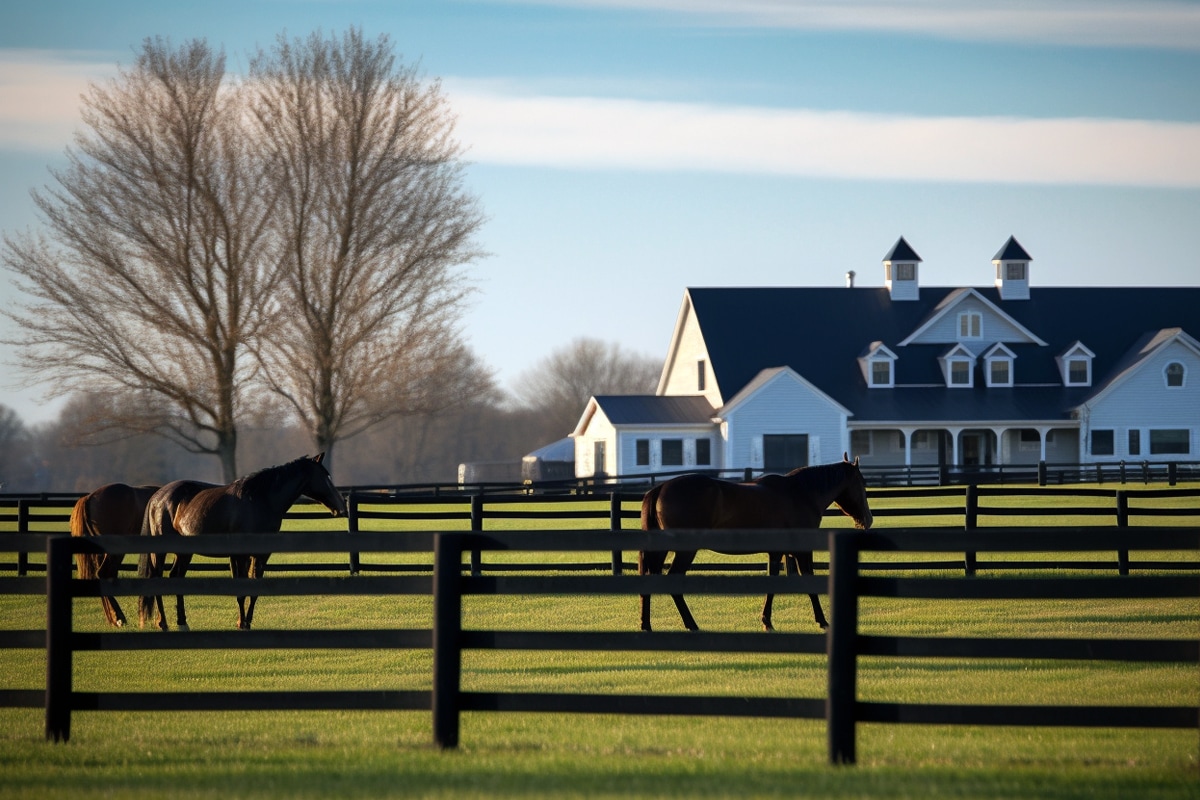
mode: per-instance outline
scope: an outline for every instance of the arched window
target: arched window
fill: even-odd
[[[1166,386],[1171,387],[1181,387],[1184,385],[1185,371],[1184,365],[1179,362],[1170,362],[1165,369]]]

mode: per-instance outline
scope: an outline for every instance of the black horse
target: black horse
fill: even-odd
[[[304,457],[248,475],[228,485],[217,485],[194,481],[175,481],[164,486],[148,501],[141,535],[182,536],[228,533],[260,534],[279,532],[285,514],[301,495],[307,496],[327,507],[335,516],[346,515],[346,505],[322,463],[324,452],[314,457]],[[270,553],[250,555],[230,555],[230,568],[234,578],[261,578]],[[138,623],[143,627],[155,604],[157,608],[156,626],[163,630],[168,629],[161,596],[140,598]],[[139,561],[138,577],[159,577],[164,569],[165,554],[142,554]],[[256,596],[239,596],[237,627],[242,630],[251,628]],[[176,554],[170,577],[184,577],[193,556],[189,554]],[[183,595],[177,595],[177,627],[187,629]]]
[[[159,487],[155,486],[132,486],[122,483],[113,483],[101,487],[80,498],[73,508],[70,519],[70,534],[79,537],[112,535],[135,536],[140,533],[146,504]],[[83,579],[116,579],[125,559],[120,554],[78,553],[76,557],[79,577]],[[100,600],[105,617],[110,625],[121,628],[126,622],[126,618],[116,598],[102,594]]]
[[[752,482],[740,483],[720,480],[701,475],[687,475],[669,480],[647,492],[643,499],[641,518],[642,530],[677,529],[774,529],[819,527],[825,510],[832,503],[854,519],[856,528],[869,529],[873,520],[867,501],[865,483],[856,458],[852,463],[845,456],[842,462],[796,469],[786,475],[767,474]],[[768,559],[773,566],[782,557],[788,574],[793,574],[793,567],[802,574],[813,575],[813,555],[811,551],[793,553],[771,552]],[[639,574],[661,574],[666,560],[667,551],[639,552]],[[667,574],[685,574],[693,562],[697,551],[677,551]],[[672,595],[686,629],[695,631],[698,627],[682,595]],[[766,630],[772,630],[773,595],[767,594],[760,620]],[[641,595],[641,630],[650,631],[650,595]],[[810,594],[815,620],[822,629],[827,625],[817,594]]]

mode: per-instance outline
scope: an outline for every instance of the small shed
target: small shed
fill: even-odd
[[[567,437],[542,447],[523,457],[521,467],[522,479],[526,481],[539,481],[573,479],[575,475],[575,446],[573,438]]]

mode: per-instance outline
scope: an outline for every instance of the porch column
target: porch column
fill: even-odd
[[[994,436],[995,442],[996,465],[1002,465],[1006,462],[1003,456],[1003,434],[1007,429],[1003,427],[994,427],[990,429]]]
[[[903,437],[904,441],[905,459],[904,463],[906,467],[911,466],[911,449],[912,437],[916,429],[912,428],[901,428],[900,431]]]

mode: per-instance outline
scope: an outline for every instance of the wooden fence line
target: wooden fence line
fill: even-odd
[[[1167,517],[1200,517],[1200,504],[1194,507],[1162,507],[1151,504],[1157,501],[1200,496],[1200,489],[1125,489],[1090,487],[1017,487],[961,486],[867,490],[875,517],[944,517],[948,527],[962,525],[967,531],[986,526],[988,518],[1022,516],[1050,519],[1063,515],[1095,517],[1098,525],[1111,522],[1122,528]],[[438,524],[456,520],[475,533],[487,530],[489,523],[504,520],[607,520],[609,531],[637,528],[638,509],[624,509],[625,504],[639,502],[642,495],[616,492],[585,496],[546,495],[388,496],[351,490],[347,496],[346,532],[357,537],[365,524],[424,521]],[[29,552],[44,552],[46,536],[66,530],[75,497],[44,499],[24,497],[9,501],[0,495],[0,526],[14,525],[13,532],[0,531],[0,541],[14,535],[35,537],[35,546],[16,550],[16,566],[0,563],[0,570],[15,568],[19,577],[40,566],[29,562]],[[1084,498],[1096,501],[1094,505],[1021,507],[986,502],[1017,497],[1040,499]],[[429,565],[362,564],[357,550],[350,550],[348,571],[430,571]],[[962,561],[944,562],[943,567],[965,569],[970,575],[984,568],[1011,568],[1011,564],[979,564],[975,553],[967,551]],[[287,522],[329,518],[325,509],[299,503],[286,517]],[[886,501],[925,499],[934,503],[918,507],[889,508]],[[630,566],[622,561],[621,551],[611,551],[611,570],[618,575]],[[758,569],[750,565],[700,564],[698,570]],[[606,508],[564,510],[555,506],[584,502],[606,504]],[[1118,551],[1115,566],[1124,575],[1130,568],[1127,553]],[[597,562],[555,566],[560,569],[592,570],[602,567]],[[484,568],[480,553],[472,552],[471,567],[477,576]],[[193,568],[200,571],[224,568],[199,562]],[[347,569],[346,565],[330,563],[322,568],[333,570]],[[831,519],[842,515],[835,508],[825,512]],[[277,563],[267,568],[273,572],[289,568]],[[1059,566],[1092,566],[1078,562]],[[493,569],[513,569],[518,567],[497,566]]]
[[[434,551],[433,576],[284,577],[255,582],[258,595],[434,594],[432,630],[198,632],[178,635],[83,634],[72,631],[72,600],[108,592],[232,595],[246,592],[245,582],[227,578],[146,579],[86,582],[72,577],[73,553],[82,550],[128,553],[209,550],[246,554],[263,549],[262,537],[214,536],[204,542],[117,537],[100,540],[54,535],[47,540],[46,692],[0,691],[4,704],[33,705],[39,693],[46,709],[46,738],[67,740],[74,710],[150,710],[405,709],[431,712],[435,744],[446,749],[457,746],[462,711],[510,711],[761,716],[827,719],[829,761],[841,765],[855,762],[855,729],[859,722],[1191,728],[1200,726],[1200,709],[1189,706],[1016,706],[878,703],[857,700],[857,657],[870,655],[954,657],[1143,660],[1194,663],[1200,658],[1200,642],[1189,640],[992,639],[868,636],[859,633],[858,606],[860,597],[985,598],[1200,597],[1200,577],[1194,575],[1054,578],[880,577],[863,575],[863,552],[1029,552],[1141,550],[1200,551],[1199,528],[1002,528],[964,532],[936,528],[886,531],[580,531],[442,532],[399,537],[383,532],[362,532],[354,545],[363,552]],[[461,691],[462,652],[473,648],[828,653],[827,697],[760,698]],[[73,692],[72,661],[76,651],[224,648],[432,648],[434,665],[432,690],[207,692],[193,693]],[[829,591],[832,623],[828,634],[790,634],[485,631],[463,625],[465,594],[717,594],[810,593]],[[464,555],[473,551],[590,552],[612,549],[616,537],[622,549],[828,549],[831,555],[830,577],[615,575],[477,576],[464,569]],[[273,552],[346,553],[345,535],[325,532],[280,534],[269,546]]]

